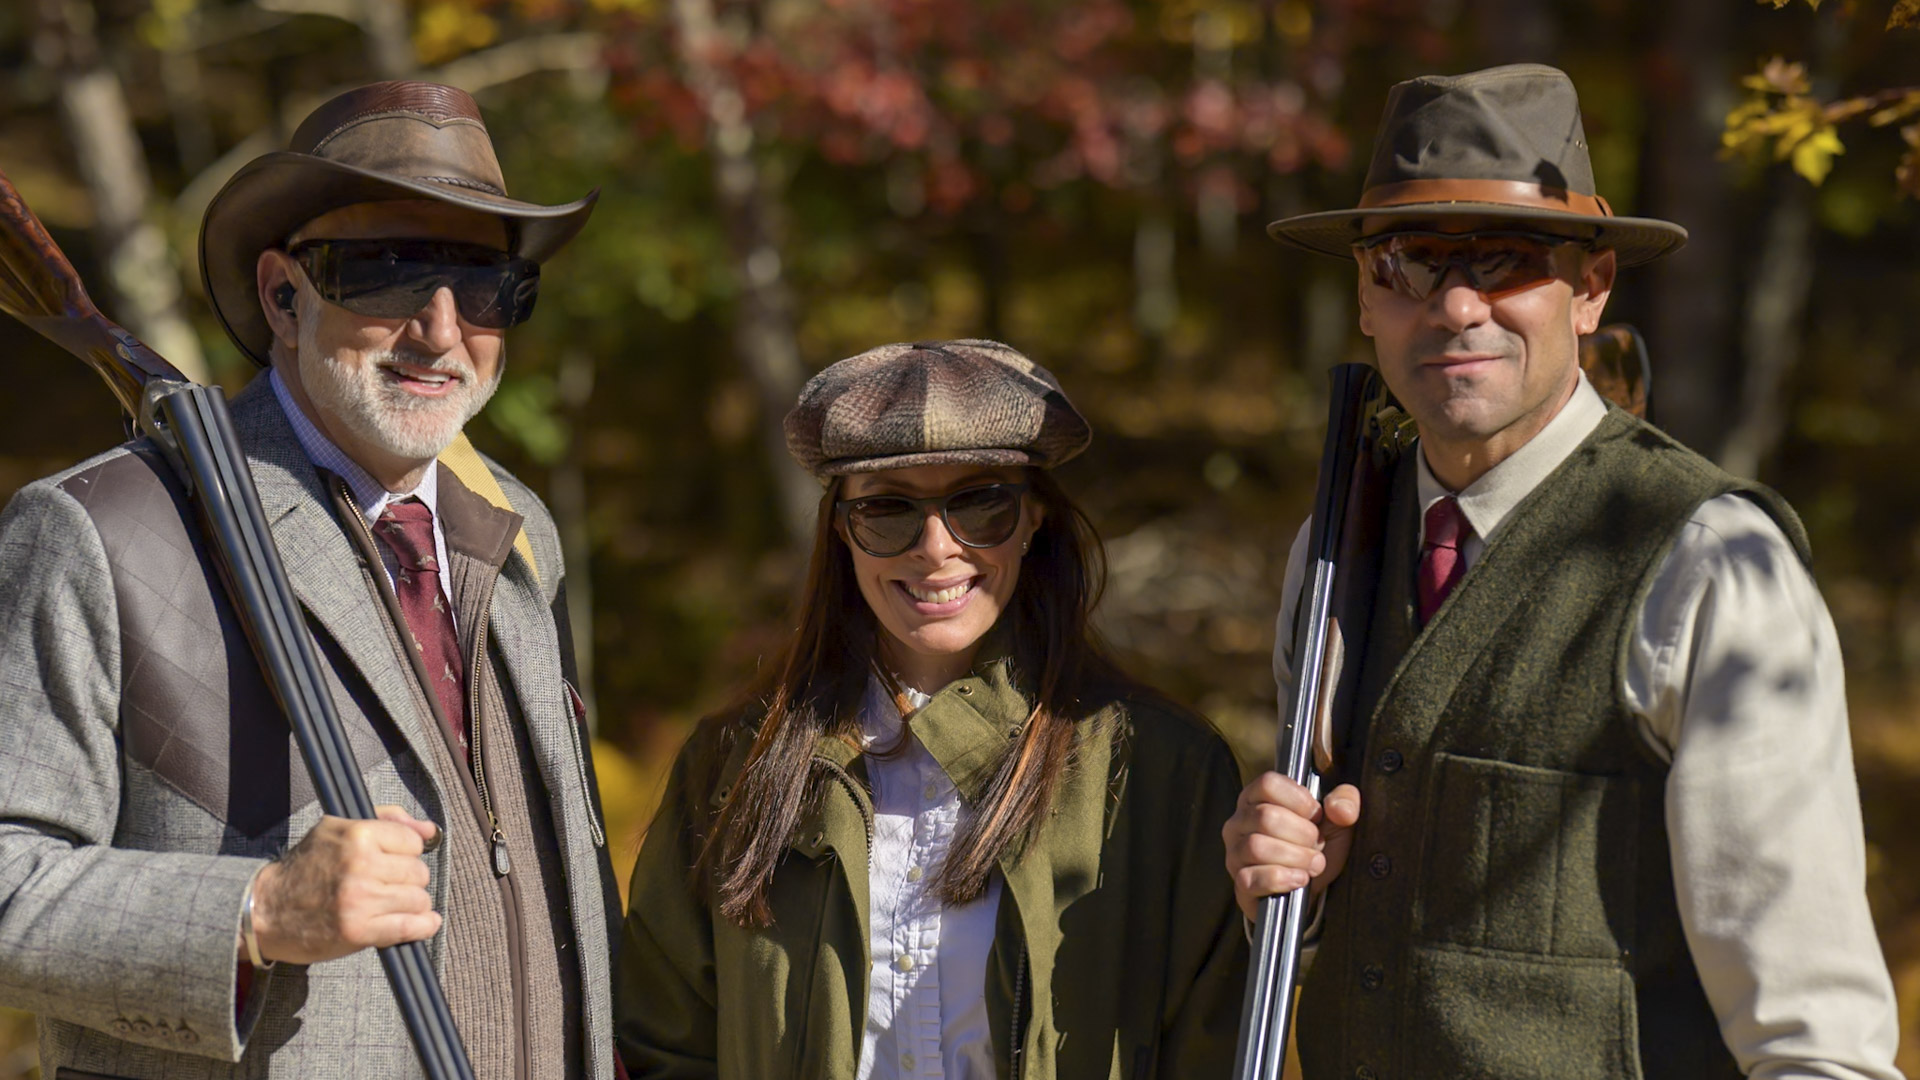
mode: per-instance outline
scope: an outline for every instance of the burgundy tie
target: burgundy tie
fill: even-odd
[[[1418,578],[1418,595],[1421,625],[1425,625],[1445,600],[1466,570],[1459,546],[1472,531],[1454,496],[1446,496],[1432,504],[1425,513],[1425,531]]]
[[[432,528],[432,511],[424,504],[412,499],[390,503],[377,521],[374,533],[394,552],[398,568],[393,580],[402,613],[442,711],[464,751],[468,745],[464,669],[457,642],[453,616],[440,584],[440,574]]]

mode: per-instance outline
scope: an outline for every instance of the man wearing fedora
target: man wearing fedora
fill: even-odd
[[[562,568],[554,525],[536,496],[460,437],[501,377],[505,331],[532,313],[541,265],[584,225],[594,198],[547,207],[510,199],[477,106],[464,91],[400,81],[354,89],[324,104],[295,131],[290,148],[249,162],[209,205],[201,236],[202,272],[216,317],[263,371],[231,404],[234,425],[380,821],[323,818],[299,755],[214,574],[179,487],[151,444],[139,439],[20,491],[0,523],[0,1003],[39,1014],[42,1069],[48,1077],[416,1076],[421,1068],[373,947],[424,939],[478,1078],[613,1077],[608,954],[619,914],[567,650]]]
[[[1356,261],[1361,330],[1373,339],[1382,376],[1417,424],[1419,441],[1393,471],[1372,628],[1360,651],[1358,726],[1323,805],[1274,772],[1248,785],[1223,832],[1240,905],[1251,917],[1261,896],[1309,885],[1318,945],[1302,989],[1296,1041],[1307,1078],[1897,1077],[1894,997],[1864,897],[1864,848],[1836,632],[1809,573],[1805,530],[1779,495],[1730,475],[1599,397],[1578,369],[1577,337],[1596,328],[1617,271],[1678,249],[1686,233],[1669,222],[1616,216],[1596,193],[1573,84],[1552,67],[1520,65],[1394,86],[1358,208],[1287,218],[1269,230],[1283,243]],[[1295,607],[1306,558],[1304,527],[1292,551],[1275,660],[1282,701],[1290,701]]]

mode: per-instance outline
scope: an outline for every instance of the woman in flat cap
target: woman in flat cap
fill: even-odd
[[[1208,1077],[1231,1068],[1247,944],[1221,862],[1220,822],[1232,815],[1239,777],[1230,751],[1206,722],[1127,677],[1096,645],[1088,620],[1105,574],[1098,537],[1048,471],[1086,448],[1091,431],[1049,373],[1007,345],[977,340],[883,346],[835,364],[808,383],[785,425],[791,453],[827,486],[792,638],[739,704],[703,721],[680,755],[634,871],[615,1010],[618,1044],[633,1076],[773,1078]]]

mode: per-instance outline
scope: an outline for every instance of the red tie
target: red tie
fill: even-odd
[[[1425,625],[1445,600],[1466,570],[1459,546],[1472,531],[1454,496],[1447,496],[1433,503],[1425,513],[1425,530],[1418,580],[1418,595],[1421,625]]]
[[[464,668],[459,652],[453,616],[440,585],[440,575],[432,529],[432,511],[424,504],[411,499],[389,504],[377,522],[374,534],[394,552],[398,568],[394,578],[395,590],[412,639],[446,719],[465,752],[468,744]]]

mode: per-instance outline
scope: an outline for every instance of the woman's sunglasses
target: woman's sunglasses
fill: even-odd
[[[1457,268],[1469,286],[1492,300],[1531,288],[1556,276],[1553,261],[1553,249],[1568,244],[1590,247],[1589,241],[1555,235],[1513,231],[1491,231],[1460,234],[1408,231],[1366,238],[1354,245],[1355,258],[1373,283],[1413,300],[1425,300]]]
[[[835,510],[848,534],[864,552],[883,559],[905,553],[918,543],[929,513],[937,513],[949,534],[963,546],[988,549],[1007,542],[1019,525],[1021,500],[1029,485],[1024,483],[995,483],[961,489],[942,496],[916,498],[899,495],[878,495],[835,501]]]
[[[310,240],[295,245],[288,253],[300,263],[317,292],[328,302],[369,318],[408,318],[427,306],[440,287],[450,289],[461,317],[475,326],[501,330],[527,320],[533,310],[538,294],[539,264],[483,245],[456,242],[402,239],[370,240]]]

